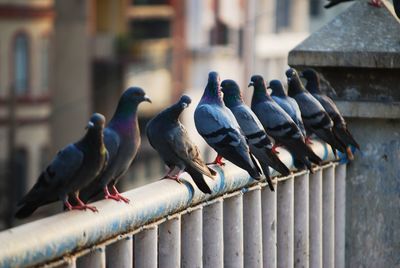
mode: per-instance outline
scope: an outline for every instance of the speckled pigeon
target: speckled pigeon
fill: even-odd
[[[87,131],[83,138],[76,143],[70,144],[60,151],[53,160],[41,174],[36,183],[24,198],[18,203],[21,207],[14,216],[18,218],[25,218],[31,215],[37,208],[46,204],[54,202],[60,199],[69,210],[74,209],[98,211],[95,207],[84,204],[79,197],[80,190],[94,180],[104,167],[108,156],[106,148],[103,142],[103,131],[105,123],[105,119],[103,115],[96,113],[91,117],[87,127]],[[74,206],[70,204],[68,199],[70,194],[73,195],[78,205]]]
[[[312,173],[313,171],[310,160],[311,161],[319,165],[322,161],[305,142],[305,139],[299,128],[290,117],[268,94],[265,82],[262,76],[258,75],[252,75],[249,87],[254,85],[254,91],[252,99],[251,108],[257,116],[262,124],[267,134],[275,140],[275,147],[277,144],[283,145],[289,150],[295,159],[295,163],[298,168],[302,168],[306,166]]]
[[[94,182],[89,185],[83,192],[84,196],[89,199],[95,196],[103,190],[105,198],[129,203],[129,199],[122,196],[117,190],[116,185],[120,178],[127,172],[135,157],[139,148],[141,141],[137,112],[138,106],[141,102],[151,102],[150,98],[146,95],[143,89],[138,87],[130,87],[122,95],[119,101],[118,105],[114,114],[104,131],[104,141],[109,154],[109,159],[107,167]],[[112,193],[109,192],[109,188],[111,188]]]
[[[287,95],[282,84],[279,80],[271,80],[268,87],[272,90],[271,96],[274,101],[289,115],[299,128],[304,136],[306,137],[306,132],[302,119],[300,109],[296,101],[292,98],[288,96]]]
[[[332,128],[334,135],[346,145],[351,145],[359,149],[361,149],[359,145],[355,140],[347,128],[347,125],[339,110],[333,101],[327,96],[320,91],[320,80],[318,75],[315,70],[311,69],[307,69],[300,74],[307,80],[306,88],[321,104],[332,120],[334,124],[333,128]],[[351,150],[347,147],[347,152],[349,159],[352,159],[352,155]]]
[[[221,84],[221,89],[224,94],[223,99],[225,104],[233,113],[240,127],[247,139],[251,151],[258,160],[265,175],[270,189],[274,192],[274,187],[270,178],[268,165],[270,166],[282,174],[286,176],[290,174],[289,170],[272,150],[272,143],[265,132],[261,123],[254,113],[243,101],[240,89],[236,82],[232,80],[223,80]]]
[[[220,80],[218,73],[214,72],[210,72],[208,76],[208,82],[203,95],[195,111],[194,118],[197,131],[205,140],[218,154],[214,164],[224,165],[221,161],[222,157],[228,160],[239,167],[247,171],[251,177],[257,180],[261,180],[261,170],[253,155],[251,154],[245,138],[241,133],[240,127],[231,111],[225,106],[221,97]]]
[[[296,70],[290,67],[286,72],[288,83],[288,95],[295,99],[298,104],[300,108],[303,121],[307,131],[314,134],[321,139],[327,143],[330,144],[335,154],[335,149],[339,150],[340,152],[345,153],[346,151],[346,146],[339,140],[335,137],[332,130],[333,126],[333,122],[323,107],[304,87],[302,83]]]
[[[191,103],[191,99],[187,96],[183,95],[178,102],[162,111],[149,122],[146,129],[146,134],[151,145],[159,154],[170,170],[164,177],[175,180],[179,182],[179,175],[184,171],[189,173],[200,190],[205,193],[211,194],[211,190],[204,179],[203,175],[213,178],[216,174],[216,172],[207,166],[202,159],[198,147],[190,140],[188,132],[178,119],[184,109]]]

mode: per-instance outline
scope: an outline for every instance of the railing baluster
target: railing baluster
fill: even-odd
[[[182,240],[181,245],[182,263],[182,267],[202,267],[202,260],[203,256],[202,247],[202,207],[197,208],[189,213],[182,216]]]
[[[310,187],[309,191],[310,201],[309,211],[310,215],[309,223],[310,239],[310,268],[317,268],[322,267],[322,231],[322,173],[321,169],[317,169],[314,174],[310,174]]]
[[[278,183],[275,186],[275,191],[273,192],[270,191],[269,187],[265,187],[261,190],[262,202],[262,222],[263,227],[262,231],[263,237],[263,267],[276,268],[277,264],[277,211],[276,207],[277,203],[276,201],[277,195],[277,189]]]
[[[203,207],[203,266],[213,268],[223,267],[224,246],[223,243],[223,203],[222,199],[221,199],[207,206]]]
[[[334,172],[334,167],[332,164],[323,170],[323,268],[333,268],[335,264],[334,261],[334,245],[335,247],[334,224],[335,197],[334,194],[335,189]]]
[[[244,264],[243,253],[243,200],[242,195],[237,195],[224,199],[223,206],[223,221],[224,243],[224,267],[233,268],[242,268]]]
[[[243,203],[243,208],[244,240],[244,263],[246,267],[262,267],[263,260],[262,255],[262,227],[261,204],[261,191],[259,188],[250,191],[244,194]]]
[[[134,268],[157,268],[157,241],[158,235],[157,226],[153,226],[144,230],[136,234],[134,240]]]
[[[104,268],[106,267],[105,262],[105,252],[104,247],[101,247],[97,248],[85,255],[80,257],[76,260],[76,267],[79,268]]]
[[[180,267],[181,263],[181,219],[180,215],[170,219],[163,223],[159,225],[159,260],[160,266],[167,268],[171,268]]]
[[[107,246],[106,249],[106,259],[107,267],[125,268],[129,268],[132,267],[133,263],[133,243],[132,236],[128,236],[114,243]]]
[[[309,177],[308,173],[295,177],[294,184],[294,267],[309,267]]]
[[[277,209],[277,261],[278,267],[286,268],[294,266],[294,203],[294,181],[293,177],[283,181],[278,184],[277,199],[278,208]]]
[[[340,165],[336,166],[336,170],[335,172],[336,176],[335,181],[335,267],[341,268],[345,267],[345,214],[346,192],[346,167],[345,163]]]

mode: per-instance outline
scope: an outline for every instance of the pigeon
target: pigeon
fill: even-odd
[[[328,3],[323,7],[327,9],[337,5],[344,2],[349,2],[354,0],[328,0]],[[367,3],[370,4],[372,6],[377,7],[379,7],[378,8],[383,6],[382,0],[371,0]],[[395,1],[397,0],[393,0],[393,4]]]
[[[292,98],[288,96],[287,95],[282,84],[279,80],[271,80],[268,87],[266,88],[271,88],[272,92],[271,96],[274,101],[289,115],[299,128],[301,131],[304,137],[306,137],[306,141],[307,141],[307,137],[305,128],[302,119],[300,109],[296,101]]]
[[[262,76],[258,75],[252,75],[249,85],[254,87],[254,91],[251,104],[251,108],[258,118],[263,126],[267,134],[275,140],[275,146],[278,144],[283,145],[292,153],[296,165],[299,169],[305,166],[312,172],[313,172],[311,161],[319,165],[322,161],[305,142],[305,139],[299,128],[286,112],[268,95],[265,82]]]
[[[270,190],[275,191],[270,177],[268,165],[275,169],[283,175],[287,177],[290,173],[289,169],[284,165],[278,157],[272,150],[272,143],[265,132],[261,123],[255,114],[248,106],[244,104],[239,86],[234,80],[224,80],[221,84],[221,89],[224,94],[223,99],[225,104],[233,113],[240,127],[247,139],[251,151],[261,164],[261,167],[267,180]]]
[[[335,137],[332,130],[333,126],[333,122],[323,107],[304,87],[296,70],[290,67],[286,72],[288,83],[288,95],[295,99],[298,104],[300,108],[304,124],[307,130],[311,133],[313,133],[322,140],[329,144],[332,148],[336,155],[335,149],[343,153],[347,152],[346,151],[346,146],[339,140]]]
[[[400,19],[400,0],[393,0],[393,6],[396,14],[399,19]]]
[[[21,208],[16,212],[15,217],[20,219],[28,217],[39,207],[59,200],[63,201],[65,206],[70,210],[75,209],[84,210],[88,209],[94,212],[98,210],[93,206],[86,205],[79,197],[80,190],[93,181],[102,170],[106,164],[108,154],[103,141],[103,132],[105,124],[105,119],[103,115],[96,113],[92,115],[87,126],[87,131],[83,138],[77,142],[70,144],[58,152],[53,160],[41,174],[33,187],[22,199],[18,204]],[[69,203],[69,194],[73,195],[78,205],[74,206]]]
[[[179,182],[179,176],[182,171],[187,171],[191,176],[198,187],[203,193],[211,194],[211,190],[202,176],[204,175],[211,178],[216,175],[216,172],[207,166],[202,159],[198,147],[190,140],[188,132],[178,119],[183,110],[188,107],[191,102],[190,97],[183,95],[178,102],[164,110],[154,117],[148,124],[146,129],[146,133],[151,146],[157,151],[170,170],[164,177],[175,180]]]
[[[220,78],[218,72],[210,72],[208,76],[208,82],[203,95],[195,110],[194,117],[195,125],[198,132],[205,140],[218,154],[214,164],[223,165],[222,158],[225,158],[242,169],[246,170],[253,179],[257,180],[261,180],[261,169],[250,151],[245,138],[241,133],[241,130],[232,112],[225,106],[221,97],[220,82]]]
[[[359,145],[355,140],[347,128],[347,125],[339,110],[333,101],[327,96],[320,91],[320,80],[318,75],[316,71],[312,69],[307,69],[300,74],[307,80],[306,89],[312,94],[314,98],[318,100],[326,111],[332,120],[334,124],[332,130],[337,139],[341,141],[346,145],[346,149],[349,159],[352,159],[352,153],[348,145],[352,145],[358,149],[360,149]]]
[[[151,103],[150,99],[142,88],[136,87],[130,87],[122,94],[115,112],[113,116],[104,131],[104,142],[109,153],[109,158],[108,165],[95,181],[85,188],[82,194],[86,199],[91,199],[103,190],[105,199],[111,199],[124,202],[129,204],[129,199],[122,196],[117,190],[116,185],[121,177],[127,172],[135,157],[140,146],[141,140],[137,113],[138,105],[143,102],[147,102]],[[112,194],[108,189],[111,188]]]

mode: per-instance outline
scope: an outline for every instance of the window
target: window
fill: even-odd
[[[279,32],[284,31],[290,28],[291,24],[291,20],[290,19],[291,15],[290,12],[292,5],[293,4],[291,0],[278,0],[280,1],[276,1],[276,31]]]
[[[14,71],[14,85],[17,95],[23,95],[27,93],[28,89],[28,85],[29,61],[28,56],[29,58],[29,43],[27,35],[24,33],[19,33],[16,37],[14,41],[14,53],[13,57]]]
[[[41,52],[40,58],[41,56],[40,62],[41,71],[40,69],[41,80],[40,83],[41,83],[40,88],[41,89],[43,93],[47,92],[49,88],[49,64],[50,42],[48,37],[47,36],[42,38],[41,43],[41,48],[40,54]]]

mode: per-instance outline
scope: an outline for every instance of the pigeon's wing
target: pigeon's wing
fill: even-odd
[[[292,97],[287,97],[288,102],[293,108],[295,112],[295,118],[294,120],[297,125],[300,129],[303,135],[306,136],[306,132],[302,118],[301,112],[299,106],[295,100],[296,99],[290,98]]]
[[[312,95],[307,92],[303,92],[296,95],[295,99],[298,104],[300,108],[303,121],[306,127],[308,127],[313,130],[322,129],[329,129],[333,127],[333,123],[328,114],[320,103]]]
[[[166,142],[169,146],[172,151],[183,161],[188,165],[195,169],[199,172],[211,178],[216,175],[215,171],[208,168],[202,159],[198,147],[189,139],[189,135],[183,125],[179,123],[179,127],[175,128],[167,137]]]
[[[108,152],[108,164],[111,164],[115,158],[118,153],[118,152],[120,145],[120,138],[118,134],[113,129],[109,128],[105,128],[104,131],[104,143]]]
[[[275,140],[279,141],[287,139],[301,139],[303,138],[299,128],[298,127],[291,118],[279,105],[274,102],[264,102],[260,103],[254,107],[254,111],[262,123],[267,134],[274,138]]]
[[[73,178],[75,174],[79,171],[82,166],[83,162],[84,156],[83,152],[78,149],[74,144],[70,144],[62,150],[58,152],[56,156],[39,178],[37,182],[31,190],[18,204],[21,204],[29,202],[33,202],[37,199],[40,199],[45,192],[49,191],[53,191],[57,192],[63,185],[66,181]]]
[[[223,147],[226,145],[234,146],[238,146],[244,142],[245,143],[244,139],[240,132],[237,121],[233,119],[230,116],[234,117],[232,113],[228,110],[230,115],[224,110],[219,109],[219,110],[214,109],[209,105],[202,105],[197,107],[195,113],[195,124],[198,131],[203,137],[210,146]]]
[[[346,123],[335,103],[327,96],[319,94],[313,94],[314,97],[318,100],[329,115],[333,121],[335,125],[346,125]]]

